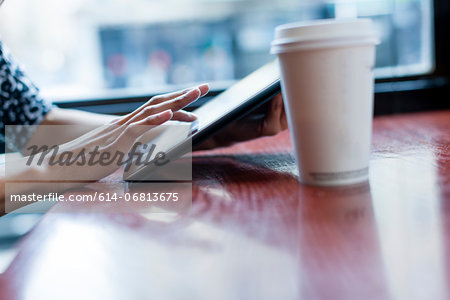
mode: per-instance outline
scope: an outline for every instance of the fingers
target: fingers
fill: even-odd
[[[287,119],[286,110],[284,103],[283,104],[282,108],[281,121],[281,130],[285,130],[288,129],[288,123]],[[283,99],[282,96],[281,92],[279,95],[280,95],[281,99]]]
[[[170,109],[174,112],[180,110],[188,105],[193,102],[200,98],[201,94],[201,92],[199,88],[194,88],[188,92],[177,97],[173,99],[165,101],[161,103],[151,106],[154,108],[155,112],[161,112],[165,110]]]
[[[169,120],[173,117],[173,113],[170,109],[162,112],[148,116],[127,126],[118,139],[120,139],[123,137],[130,141],[130,140],[134,141],[138,137],[145,133],[150,129],[149,126],[157,126],[162,124]]]
[[[155,105],[150,105],[141,109],[124,123],[126,126],[144,119],[152,115],[157,114],[163,112],[167,110],[171,110],[172,112],[176,112],[190,103],[198,99],[201,93],[199,89],[193,89],[193,90],[174,99]]]
[[[274,135],[278,133],[282,130],[282,126],[281,122],[283,111],[283,104],[281,94],[277,94],[279,95],[274,96],[270,103],[270,107],[262,126],[261,133],[262,136],[270,135]]]
[[[201,96],[199,97],[202,97],[206,95],[208,93],[210,89],[209,84],[205,83],[206,84],[202,84],[198,86],[198,87],[201,92]]]
[[[173,120],[175,120],[185,122],[192,122],[196,120],[197,118],[198,117],[194,114],[183,110],[179,110],[179,111],[174,112],[172,119]]]
[[[208,93],[209,89],[209,84],[203,84],[195,88],[192,88],[168,94],[156,96],[151,99],[146,103],[134,111],[127,115],[117,120],[114,124],[120,125],[127,124],[137,121],[144,118],[150,114],[154,113],[158,113],[168,109],[170,109],[174,112],[183,108],[194,101]]]
[[[130,120],[134,118],[144,110],[150,106],[163,103],[167,101],[174,100],[176,99],[181,100],[180,97],[184,97],[185,95],[193,92],[193,90],[200,90],[200,95],[196,98],[191,101],[188,104],[207,94],[209,90],[209,84],[202,84],[194,88],[190,88],[175,92],[156,96],[152,97],[151,99],[141,106],[132,112],[112,122],[112,124],[122,125],[123,124],[130,123]],[[168,108],[163,106],[162,109],[155,110],[157,112],[161,112]]]
[[[200,96],[198,97],[201,97],[208,93],[209,89],[209,85],[207,84],[202,84],[194,88],[190,88],[183,90],[171,93],[156,96],[151,99],[150,102],[151,105],[157,104],[171,100],[172,100],[181,96],[187,93],[196,88],[200,90]]]
[[[151,115],[140,121],[133,124],[138,126],[141,125],[151,125],[155,126],[160,125],[171,119],[173,116],[173,112],[169,109],[162,112],[156,113],[158,114]]]

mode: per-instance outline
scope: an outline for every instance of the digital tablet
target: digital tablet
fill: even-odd
[[[231,86],[223,92],[192,112],[198,116],[197,121],[189,125],[188,129],[184,126],[168,126],[167,130],[151,141],[158,146],[158,152],[164,153],[166,159],[171,160],[175,159],[192,150],[192,148],[198,145],[225,127],[230,123],[248,114],[268,101],[275,95],[280,92],[280,77],[277,61],[272,61],[252,73]],[[148,178],[148,174],[155,168],[154,164],[150,164],[131,169],[124,173],[124,179],[128,181],[138,181]]]

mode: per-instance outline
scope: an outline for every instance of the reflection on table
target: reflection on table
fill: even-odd
[[[450,208],[446,200],[450,200],[450,111],[381,117],[375,118],[370,169],[370,181],[352,186],[328,188],[299,185],[288,132],[236,145],[232,147],[194,153],[192,190],[193,200],[190,210],[178,213],[98,212],[80,211],[68,213],[59,203],[52,208],[37,227],[21,242],[18,255],[0,279],[0,298],[65,299],[293,299],[446,299],[449,295],[448,289],[450,264],[449,253]],[[104,181],[106,191],[117,188],[117,180]]]

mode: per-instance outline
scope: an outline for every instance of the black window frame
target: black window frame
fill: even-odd
[[[434,70],[427,74],[375,80],[375,96],[374,111],[375,115],[423,111],[449,109],[450,107],[450,35],[449,31],[450,27],[450,2],[447,0],[433,0],[433,6],[434,62]]]

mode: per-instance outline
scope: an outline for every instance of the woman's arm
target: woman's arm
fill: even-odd
[[[145,133],[153,126],[161,125],[169,120],[190,121],[194,120],[196,116],[181,110],[186,106],[207,93],[209,88],[206,84],[195,88],[178,92],[153,97],[145,104],[131,113],[121,117],[100,121],[100,117],[94,120],[84,120],[88,122],[101,122],[108,121],[110,122],[98,127],[73,140],[62,144],[56,143],[72,134],[83,134],[79,132],[62,132],[59,137],[51,136],[45,136],[47,146],[53,146],[48,142],[49,138],[55,141],[58,150],[55,155],[46,155],[39,161],[40,155],[24,157],[9,163],[5,166],[6,174],[0,177],[0,201],[5,209],[5,200],[9,200],[10,194],[28,194],[34,192],[44,193],[49,192],[59,192],[79,184],[80,178],[86,181],[93,181],[98,180],[114,172],[119,166],[110,154],[121,153],[127,154],[140,136]],[[82,118],[89,117],[97,117],[96,114],[83,113],[78,115],[69,115],[64,119],[59,119],[63,114],[57,114],[47,119],[46,124],[61,125],[85,125]],[[112,161],[105,165],[96,164],[94,167],[86,162],[86,157],[96,152],[97,158],[103,155]],[[63,161],[67,159],[67,153],[71,154],[73,158],[80,158],[69,166],[51,163],[51,161]],[[9,202],[7,204],[15,209],[28,203],[18,202],[13,205]],[[36,135],[44,133],[45,129],[33,134],[33,139],[38,142]],[[66,126],[74,129],[78,126]],[[84,159],[83,163],[77,163]]]
[[[93,113],[79,110],[69,109],[63,109],[54,107],[51,111],[49,111],[32,136],[24,149],[24,154],[30,153],[26,151],[29,145],[39,144],[39,141],[45,140],[48,145],[58,145],[72,140],[98,127],[112,122],[121,117],[112,115]],[[179,111],[174,112],[173,120],[192,122],[196,119],[195,115],[180,109]],[[166,94],[161,96],[157,96],[151,99],[159,97],[166,96],[170,98],[177,96],[181,93],[187,93],[190,89],[185,90]],[[207,84],[199,85],[200,93],[200,97],[202,97],[209,91],[209,87]],[[58,130],[52,130],[52,136],[48,136],[49,129],[44,126],[54,126],[59,125]],[[149,100],[144,106],[148,105],[153,100]],[[130,116],[133,112],[129,114]]]

